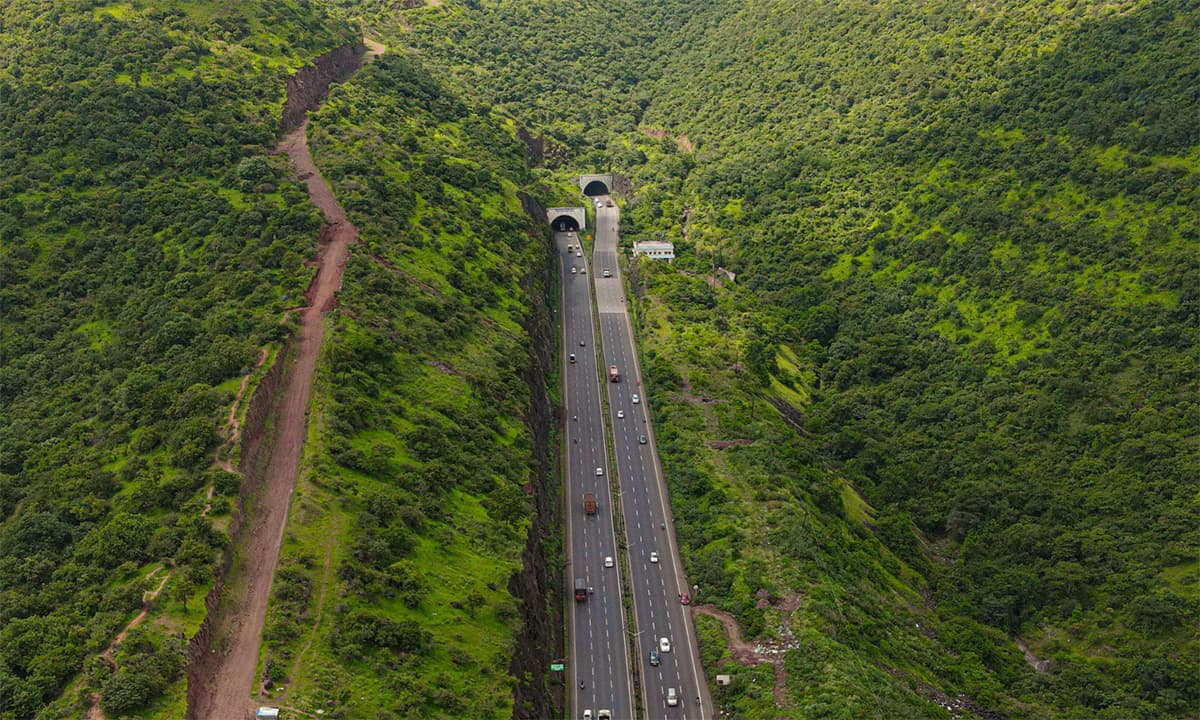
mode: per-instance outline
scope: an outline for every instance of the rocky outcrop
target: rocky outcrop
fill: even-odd
[[[551,304],[553,291],[551,253],[540,219],[545,217],[545,210],[529,196],[521,195],[523,210],[530,217],[530,240],[543,246],[546,262],[532,269],[522,282],[533,308],[525,320],[525,329],[531,341],[531,352],[521,377],[530,389],[530,407],[524,421],[532,436],[533,468],[529,482],[532,489],[534,513],[522,559],[522,569],[509,580],[509,591],[521,600],[522,632],[516,640],[509,671],[517,681],[514,691],[514,719],[562,717],[563,700],[562,685],[553,686],[550,681],[548,667],[550,662],[565,655],[563,628],[563,584],[561,573],[554,569],[549,553],[557,553],[561,547],[563,522],[551,434],[558,421],[547,390],[557,344],[554,339]]]
[[[282,129],[284,133],[296,128],[305,120],[307,112],[320,106],[328,92],[329,87],[332,83],[341,81],[350,76],[361,64],[366,47],[360,42],[342,46],[318,56],[312,65],[300,69],[287,81],[286,90],[287,96],[281,118]]]

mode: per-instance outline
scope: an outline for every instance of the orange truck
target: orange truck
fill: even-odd
[[[597,505],[596,497],[594,493],[589,492],[584,494],[584,498],[583,501],[585,514],[589,515],[593,515],[596,513]]]

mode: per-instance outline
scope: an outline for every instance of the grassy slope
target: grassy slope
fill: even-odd
[[[266,153],[273,140],[287,71],[351,36],[327,18],[293,3],[118,3],[110,5],[43,1],[8,8],[0,36],[0,93],[4,98],[0,198],[3,376],[0,489],[0,718],[77,716],[78,699],[99,688],[108,707],[160,718],[182,715],[182,650],[203,617],[203,599],[237,482],[209,469],[218,423],[258,348],[281,338],[280,312],[309,280],[300,260],[311,252],[316,226],[301,188],[278,180]],[[116,675],[95,657],[141,607],[142,590],[156,588],[167,571],[171,576],[142,627],[129,635],[116,653]],[[209,517],[200,518],[207,486],[217,490]]]
[[[520,418],[527,412],[529,390],[518,381],[529,341],[521,324],[531,305],[518,281],[536,265],[545,249],[525,219],[516,192],[525,172],[517,145],[491,119],[468,109],[398,47],[333,92],[309,129],[316,159],[362,236],[352,251],[314,402],[313,441],[291,519],[268,621],[266,661],[274,679],[287,682],[286,704],[334,717],[511,716],[513,679],[506,674],[519,618],[506,584],[520,562],[529,509],[521,488],[530,470],[530,437]],[[383,634],[382,627],[414,633],[416,645]],[[321,623],[309,632],[324,581]]]

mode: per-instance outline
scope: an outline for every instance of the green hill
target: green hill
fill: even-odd
[[[444,59],[455,81],[494,100],[568,150],[547,161],[573,171],[608,166],[629,176],[635,188],[623,215],[626,237],[673,239],[680,259],[671,267],[642,262],[635,266],[641,335],[685,559],[702,596],[735,613],[745,634],[797,647],[786,653],[783,710],[795,717],[939,717],[949,705],[968,715],[1020,717],[1185,717],[1197,705],[1197,514],[1191,470],[1196,451],[1197,184],[1198,165],[1196,10],[1187,3],[775,2],[613,3],[583,8],[561,3],[480,2],[406,14],[426,52]],[[776,716],[767,678],[747,668],[719,696],[728,708],[756,718]],[[1018,640],[1050,663],[1038,672],[1023,660]]]

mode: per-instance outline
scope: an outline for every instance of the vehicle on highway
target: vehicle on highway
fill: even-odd
[[[586,601],[588,592],[588,587],[585,578],[574,578],[574,597],[575,601],[580,602]]]
[[[667,705],[673,707],[678,705],[678,696],[674,687],[668,687],[666,699]]]
[[[569,253],[574,251],[573,245],[572,244],[568,244],[567,248],[568,252]]]
[[[649,562],[654,563],[659,563],[659,558],[657,552],[651,552],[649,556]]]
[[[649,653],[649,659],[648,661],[651,666],[659,666],[661,663],[661,658],[657,651],[652,649]]]
[[[586,342],[584,340],[580,340],[579,342],[579,346],[581,347],[585,347],[586,346]]]
[[[640,402],[640,398],[638,394],[633,394],[631,399],[633,404],[637,404]]]
[[[578,269],[577,268],[573,266],[571,269],[571,273],[573,274],[577,274],[578,273]]]
[[[619,368],[615,365],[610,365],[608,371],[609,381],[614,383],[619,382],[620,378]]]
[[[569,361],[572,365],[576,363],[576,357],[574,353],[570,353],[572,354],[569,354]]]
[[[681,605],[689,605],[691,600],[689,593],[683,593],[680,595]]]
[[[607,269],[604,269],[602,275],[603,273],[603,277],[608,278],[612,276],[611,270]]]
[[[581,251],[577,251],[576,256],[578,258],[582,258],[583,256]]]
[[[613,568],[615,565],[614,558],[611,556],[606,556],[604,559],[604,568]]]
[[[597,508],[597,501],[594,493],[589,492],[584,494],[584,510],[586,515],[595,515]]]
[[[614,205],[612,200],[608,199],[605,203],[606,207],[613,207]]]
[[[586,274],[587,270],[586,271],[586,267],[584,267],[580,269],[580,274]]]
[[[583,720],[593,720],[593,714],[591,709],[585,709],[582,716]]]
[[[661,637],[659,642],[659,646],[660,652],[665,653],[669,653],[671,648],[669,639],[665,637]]]
[[[626,416],[625,415],[623,410],[618,410],[617,413],[617,417],[618,419],[622,419]]]
[[[611,710],[603,709],[598,711],[597,720],[612,720],[612,715]]]
[[[647,444],[648,440],[647,436],[643,434],[644,435],[639,435],[639,444]]]
[[[602,467],[597,467],[595,470],[595,475],[598,476],[602,476],[604,475],[604,471]]]

